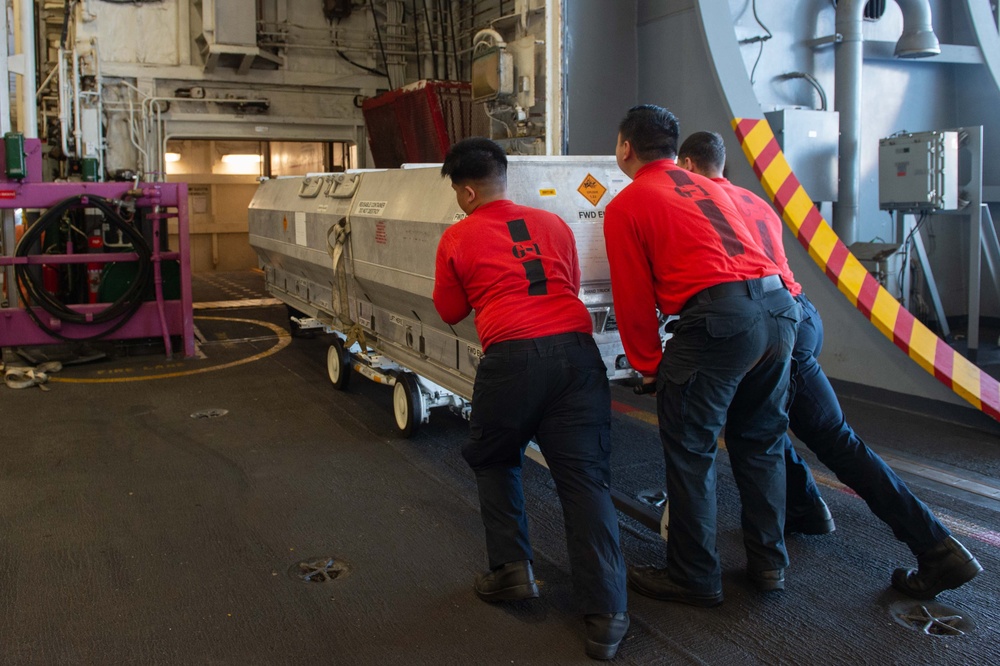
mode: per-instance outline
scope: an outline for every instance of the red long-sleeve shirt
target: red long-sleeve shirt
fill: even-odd
[[[778,269],[756,244],[727,193],[717,184],[708,179],[680,168],[671,160],[658,160],[640,167],[632,182],[606,206],[604,230],[617,323],[626,354],[632,367],[647,377],[655,375],[662,356],[657,310],[666,315],[678,314],[686,302],[699,291],[721,283],[739,281],[777,274]]]
[[[526,339],[570,332],[592,333],[592,318],[579,297],[581,274],[574,235],[566,222],[551,213],[501,200],[484,204],[445,231],[438,246],[433,299],[438,313],[447,324],[458,323],[474,309],[476,329],[485,352],[491,344],[507,340]]]
[[[751,191],[735,185],[725,178],[713,178],[728,194],[742,216],[751,234],[765,253],[779,269],[783,282],[793,297],[802,293],[802,286],[795,281],[794,275],[790,268],[783,246],[782,233],[782,222],[770,205]]]

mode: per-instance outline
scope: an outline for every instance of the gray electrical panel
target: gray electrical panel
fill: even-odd
[[[811,199],[816,202],[837,201],[838,196],[839,114],[834,112],[805,109],[785,109],[764,113],[791,168]]]
[[[215,0],[204,3],[206,10],[214,9],[214,17],[215,39],[219,44],[251,46],[255,48],[257,39],[256,12],[255,7],[248,7],[244,0]]]
[[[956,210],[959,206],[958,153],[959,144],[958,131],[932,131],[920,133],[908,134],[879,140],[879,209],[913,212],[926,211]]]

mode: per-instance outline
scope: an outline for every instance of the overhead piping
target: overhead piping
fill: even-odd
[[[22,87],[21,104],[19,111],[22,132],[26,138],[38,138],[38,127],[36,99],[36,55],[34,15],[34,3],[30,0],[21,0],[18,5],[19,13],[19,33],[24,70],[21,79]]]
[[[904,21],[903,32],[896,45],[895,54],[897,58],[920,58],[933,56],[941,53],[939,41],[933,30],[931,10],[928,0],[896,0],[902,12]]]
[[[839,182],[838,201],[834,204],[833,229],[848,247],[856,241],[859,204],[862,70],[863,66],[863,14],[867,0],[838,0],[836,11],[836,31],[839,37],[835,50],[835,108],[840,118],[839,161]],[[895,0],[902,11],[904,21],[903,32],[897,43],[895,53],[899,58],[916,58],[940,54],[940,45],[933,31],[931,9],[928,0]]]

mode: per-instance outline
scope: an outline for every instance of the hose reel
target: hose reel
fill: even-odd
[[[122,217],[108,199],[90,194],[70,197],[48,209],[27,229],[15,248],[14,257],[28,258],[31,248],[41,241],[42,234],[50,230],[56,230],[66,212],[78,208],[96,208],[102,212],[105,222],[129,241],[138,258],[135,278],[119,297],[102,310],[90,313],[75,310],[49,293],[45,288],[36,272],[29,270],[29,264],[21,263],[15,265],[18,286],[28,314],[40,328],[53,337],[67,341],[81,341],[98,339],[111,333],[124,325],[139,308],[153,275],[152,251],[140,231]],[[44,322],[30,305],[37,305],[58,320],[68,323],[86,325],[97,325],[115,322],[112,326],[94,335],[72,338],[60,333]]]

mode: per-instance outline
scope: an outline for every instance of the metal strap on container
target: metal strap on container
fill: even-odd
[[[327,249],[332,261],[332,265],[337,284],[334,292],[337,302],[335,306],[337,317],[346,330],[345,348],[350,348],[356,341],[360,346],[362,350],[368,349],[364,329],[351,318],[348,313],[349,307],[346,266],[343,258],[351,230],[347,217],[343,217],[327,231]]]

